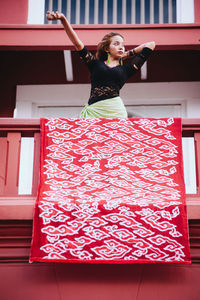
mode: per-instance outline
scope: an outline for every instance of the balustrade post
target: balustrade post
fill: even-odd
[[[194,134],[195,148],[195,152],[196,168],[196,180],[197,182],[196,181],[197,187],[197,195],[200,195],[200,173],[199,175],[200,169],[200,132],[195,132]]]
[[[32,191],[32,196],[36,196],[37,194],[38,187],[39,181],[39,175],[40,157],[40,133],[38,132],[37,131],[34,135],[34,152],[33,169],[33,174]]]
[[[18,194],[18,188],[19,170],[20,150],[21,137],[21,133],[19,132],[9,132],[7,136],[7,148],[6,169],[5,184],[4,195],[7,196],[17,196]]]
[[[0,151],[1,155],[0,162],[0,195],[3,195],[4,191],[5,184],[6,170],[6,163],[7,147],[7,138],[5,137],[1,137],[0,140]]]

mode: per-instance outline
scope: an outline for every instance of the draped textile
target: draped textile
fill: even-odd
[[[103,100],[96,102],[95,103],[90,105],[86,104],[82,111],[81,112],[80,117],[83,118],[127,118],[127,112],[122,100],[120,97],[116,97],[104,100]]]
[[[41,154],[40,181],[33,222],[33,234],[31,247],[30,262],[38,261],[49,262],[126,263],[190,263],[190,259],[183,173],[181,138],[181,119],[92,119],[41,119]]]

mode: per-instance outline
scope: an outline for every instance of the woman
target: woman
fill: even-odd
[[[139,70],[155,48],[155,42],[151,42],[145,43],[129,51],[125,51],[124,44],[124,38],[120,34],[112,32],[104,36],[101,42],[98,44],[96,58],[87,49],[79,38],[66,18],[63,14],[56,12],[56,13],[47,11],[47,20],[61,20],[61,21],[68,36],[78,52],[81,58],[87,66],[90,72],[91,84],[91,91],[88,103],[84,108],[80,116],[82,118],[127,118],[127,113],[123,102],[119,96],[119,92],[120,90],[127,80],[130,77]],[[133,57],[131,63],[123,65],[122,60],[129,57]]]

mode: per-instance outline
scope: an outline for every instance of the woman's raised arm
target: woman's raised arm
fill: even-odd
[[[138,54],[146,47],[152,50],[152,52],[155,48],[155,42],[153,41],[149,42],[147,42],[142,44],[131,50],[127,51],[124,52],[123,58],[125,59],[135,55],[136,54]]]
[[[145,47],[150,48],[152,50],[154,50],[155,46],[155,42],[153,41],[149,42],[147,42],[138,46],[135,48],[134,49],[135,54],[136,53],[140,53]]]
[[[77,51],[84,49],[84,45],[83,42],[79,39],[77,35],[73,29],[71,25],[68,21],[64,15],[64,14],[56,12],[56,13],[48,11],[46,16],[48,20],[61,20],[61,21],[66,32],[69,38],[74,45]]]

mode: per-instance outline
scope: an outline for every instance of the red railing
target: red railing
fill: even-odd
[[[0,121],[0,154],[1,152],[0,166],[0,219],[32,219],[33,206],[37,193],[39,174],[40,144],[40,123],[39,119],[20,119],[2,118]],[[188,215],[190,219],[200,219],[200,119],[183,119],[182,134],[183,137],[194,137],[195,145],[196,176],[197,194],[188,194],[187,197]],[[21,140],[22,137],[30,137],[34,138],[34,148],[33,169],[32,192],[30,195],[18,195],[19,175]]]

